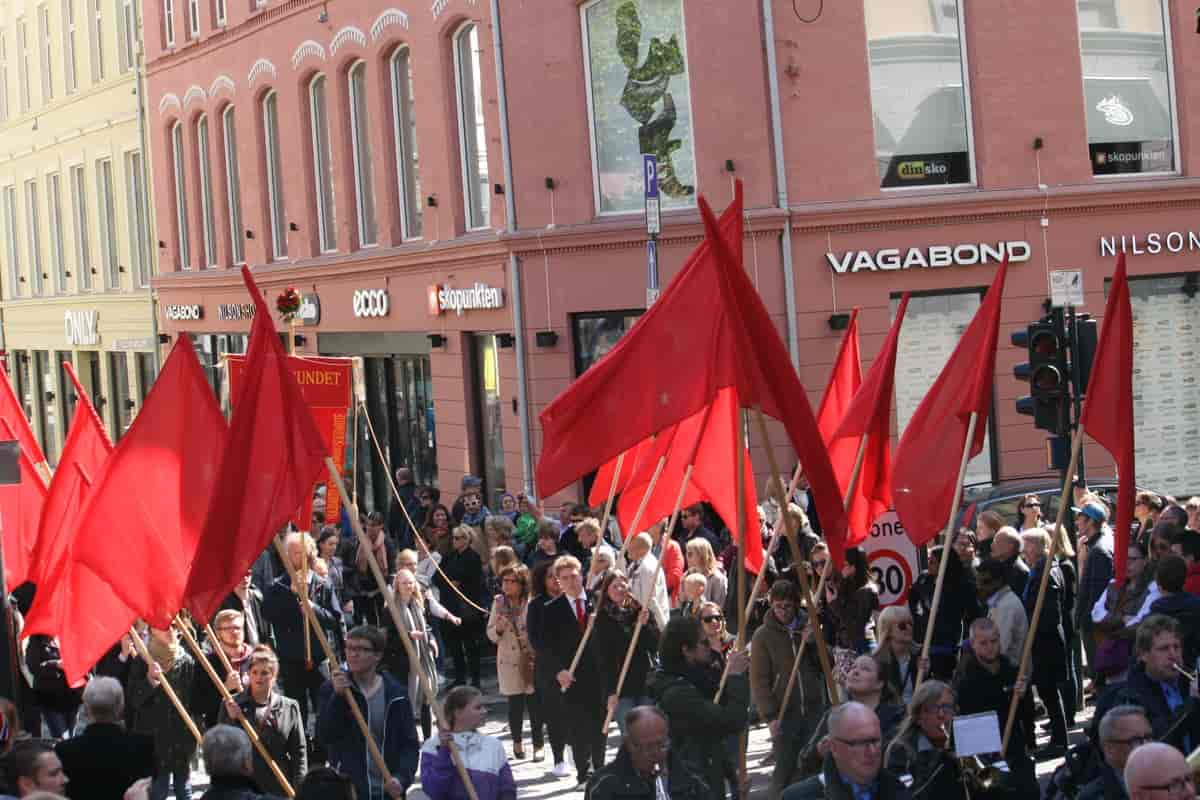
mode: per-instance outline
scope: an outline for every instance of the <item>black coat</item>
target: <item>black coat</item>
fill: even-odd
[[[271,694],[266,705],[260,707],[248,692],[241,692],[234,698],[244,717],[249,720],[267,750],[294,789],[307,772],[307,748],[303,721],[298,702],[285,696],[277,690]],[[285,793],[266,763],[255,748],[253,755],[254,780],[258,786],[278,794]],[[239,723],[232,722],[222,705],[219,718],[219,723],[241,728]]]
[[[462,618],[464,625],[476,625],[483,622],[483,615],[476,609],[464,603],[459,595],[450,584],[452,582],[467,598],[481,605],[484,597],[484,578],[482,561],[479,554],[469,546],[460,552],[452,548],[443,558],[440,564],[440,569],[434,577],[434,584],[439,590],[439,598],[444,607],[453,614]]]
[[[196,741],[162,688],[149,685],[147,664],[141,658],[132,664],[126,695],[133,717],[132,729],[137,732],[154,736],[155,755],[159,773],[173,772],[187,766],[196,748]],[[184,707],[190,708],[196,665],[191,655],[180,650],[171,669],[164,674]]]
[[[597,770],[589,780],[584,800],[657,800],[656,786],[637,772],[627,750],[622,746],[613,762]],[[707,800],[710,796],[709,789],[699,775],[671,753],[667,766],[667,797],[671,800]]]
[[[636,623],[636,613],[627,621],[620,621],[611,613],[611,603],[606,603],[596,620],[589,649],[599,662],[599,669],[603,679],[603,690],[606,697],[616,692],[616,686]],[[659,630],[652,613],[647,622],[641,629],[636,650],[621,690],[621,697],[646,697],[646,682],[649,674],[656,667],[659,641]]]
[[[1015,555],[1004,562],[1007,569],[1008,577],[1008,584],[1013,591],[1018,597],[1022,597],[1024,592],[1025,587],[1030,575],[1030,568],[1019,557]]]
[[[121,725],[109,723],[92,723],[79,736],[61,741],[54,747],[69,781],[65,790],[67,796],[73,800],[122,800],[127,789],[140,778],[156,776],[155,745],[152,736],[128,732]]]
[[[1164,614],[1172,617],[1180,623],[1183,634],[1184,665],[1195,665],[1200,652],[1200,597],[1186,592],[1181,592],[1168,596],[1160,597],[1151,606],[1150,613],[1155,614]]]
[[[782,795],[783,800],[856,800],[852,788],[844,783],[831,754],[826,755],[820,773],[789,787]],[[877,778],[878,786],[874,796],[875,800],[908,800],[911,796],[908,790],[894,774],[882,768]]]
[[[552,679],[561,671],[569,669],[583,634],[575,612],[568,597],[564,594],[546,604],[542,610],[542,623],[536,642],[531,636],[531,643],[535,648],[536,657],[546,676]],[[570,706],[603,702],[602,695],[604,688],[598,662],[596,645],[590,642],[574,672],[575,681],[564,696]],[[584,593],[585,614],[591,615],[593,608]]]
[[[34,679],[33,690],[38,705],[44,709],[72,714],[79,708],[82,696],[82,688],[74,689],[68,686],[62,666],[60,648],[56,638],[38,634],[30,636],[25,656],[26,665]]]
[[[1184,738],[1188,737],[1193,748],[1200,742],[1200,702],[1191,697],[1188,682],[1180,676],[1174,676],[1172,681],[1184,702],[1175,712],[1171,712],[1161,685],[1146,674],[1143,664],[1139,661],[1130,667],[1126,681],[1109,687],[1098,700],[1093,718],[1093,724],[1089,734],[1093,742],[1098,742],[1098,723],[1108,711],[1116,705],[1131,704],[1140,706],[1146,710],[1155,739],[1168,743],[1186,753]]]
[[[278,655],[281,661],[305,661],[304,628],[304,615],[298,595],[293,593],[290,578],[284,574],[268,587],[263,600],[263,614],[273,629]],[[338,601],[329,582],[310,571],[308,586],[308,591],[313,610],[323,629],[330,638],[340,640],[343,623]],[[315,632],[310,630],[310,648],[314,665],[320,665],[326,661]]]
[[[1100,775],[1090,782],[1084,785],[1077,796],[1076,800],[1128,800],[1128,795],[1125,789],[1123,781],[1107,763],[1102,763]]]
[[[1000,667],[995,675],[983,667],[973,654],[964,653],[955,676],[954,688],[958,704],[958,714],[965,715],[993,711],[997,711],[1000,730],[1004,730],[1007,721],[1012,695],[1012,689],[1018,677],[1017,667],[1003,654],[999,655]],[[1031,709],[1031,693],[1027,691],[1018,707],[1018,722],[1014,726],[1005,757],[1011,765],[1028,758],[1029,749],[1020,719]]]
[[[212,778],[209,788],[199,800],[276,800],[276,796],[261,793],[252,779],[244,777],[236,777],[225,776]]]
[[[1067,661],[1065,633],[1063,627],[1062,605],[1063,579],[1062,573],[1057,564],[1052,564],[1050,570],[1043,607],[1035,629],[1032,683],[1057,682],[1065,678],[1065,668]],[[1030,629],[1035,628],[1032,616],[1040,589],[1041,571],[1047,561],[1043,558],[1029,574],[1029,580],[1023,600],[1027,615],[1030,619]]]

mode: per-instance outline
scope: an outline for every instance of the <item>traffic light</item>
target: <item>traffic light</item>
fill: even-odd
[[[1049,316],[1029,325],[1026,329],[1013,332],[1011,337],[1013,345],[1027,348],[1029,361],[1015,365],[1014,374],[1017,379],[1029,382],[1031,394],[1020,398],[1015,402],[1018,413],[1033,417],[1036,427],[1058,436],[1070,435],[1070,375],[1068,357],[1069,341],[1065,331],[1061,312],[1057,311]]]
[[[1075,345],[1072,352],[1072,360],[1078,371],[1078,383],[1074,388],[1077,396],[1083,397],[1087,389],[1091,369],[1098,343],[1098,328],[1097,321],[1086,314],[1077,317],[1075,323]]]

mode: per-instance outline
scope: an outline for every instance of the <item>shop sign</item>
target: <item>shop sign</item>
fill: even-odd
[[[1186,250],[1190,252],[1200,250],[1200,231],[1187,231],[1155,232],[1143,235],[1127,234],[1099,237],[1100,256],[1105,257],[1115,256],[1118,252],[1132,255],[1152,255],[1164,252],[1179,253]]]
[[[319,296],[315,293],[306,293],[301,295],[301,302],[299,310],[296,316],[297,320],[304,326],[314,326],[319,324],[321,313]]]
[[[66,310],[64,318],[64,324],[66,340],[68,344],[77,346],[82,345],[99,345],[98,318],[98,310]]]
[[[373,317],[384,317],[389,314],[390,306],[389,294],[386,289],[373,289],[369,290],[355,290],[352,297],[353,316],[360,318]]]
[[[112,341],[109,347],[112,351],[133,352],[139,352],[150,351],[156,348],[154,342],[151,338],[128,338],[126,339],[119,339]]]
[[[826,252],[827,261],[835,273],[842,274],[863,271],[891,271],[909,269],[914,267],[933,268],[976,265],[1002,262],[1007,255],[1010,264],[1027,261],[1031,256],[1031,245],[1026,241],[1015,240],[992,243],[970,243],[954,245],[934,245],[923,248],[914,247],[904,250],[897,248],[885,248],[877,250],[851,250],[839,255],[832,252]]]
[[[218,304],[218,319],[228,321],[251,320],[255,317],[255,305],[252,303],[244,303],[240,304]]]
[[[428,307],[430,314],[436,316],[448,311],[452,311],[461,316],[465,311],[474,310],[496,309],[504,307],[504,296],[503,289],[476,282],[471,288],[463,289],[454,288],[448,285],[438,286],[430,286],[428,290]]]
[[[174,321],[201,320],[203,317],[203,307],[198,304],[169,304],[164,307],[164,314],[167,319]]]

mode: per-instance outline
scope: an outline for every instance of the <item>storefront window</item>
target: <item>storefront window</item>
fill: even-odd
[[[57,464],[59,454],[58,443],[58,431],[57,408],[54,395],[55,390],[54,373],[49,360],[49,353],[45,351],[34,351],[34,392],[39,399],[40,413],[38,417],[37,432],[48,461],[52,466]]]
[[[1165,27],[1165,0],[1122,0],[1119,14],[1093,1],[1079,0],[1079,19],[1089,153],[1093,174],[1100,175],[1174,171],[1176,167],[1172,116],[1173,102],[1169,52]]]
[[[491,334],[477,334],[472,337],[474,363],[473,368],[475,387],[476,425],[473,460],[484,483],[485,498],[492,508],[499,508],[499,499],[506,490],[504,455],[502,432],[502,412],[503,406],[500,388],[499,350],[496,336]]]
[[[574,355],[576,376],[581,375],[614,347],[620,339],[645,311],[638,310],[607,312],[589,313],[572,315],[572,325],[575,351]]]
[[[127,357],[126,352],[109,352],[108,357],[109,380],[111,399],[110,405],[113,441],[118,441],[132,422],[132,402],[130,393],[129,376]]]
[[[919,405],[945,365],[981,304],[982,292],[964,292],[914,296],[910,298],[899,339],[895,372],[895,394],[898,431],[902,434]],[[964,482],[968,484],[994,480],[992,453],[994,449],[994,431],[990,426],[982,451],[969,462]],[[891,302],[891,312],[894,317],[899,301],[894,297]]]
[[[682,0],[595,0],[581,9],[584,34],[597,209],[601,213],[640,211],[643,207],[642,153],[657,155],[661,204],[667,208],[692,206],[695,201],[696,172]]]
[[[1200,442],[1200,409],[1196,389],[1200,381],[1200,298],[1196,297],[1200,281],[1200,272],[1192,275],[1130,280],[1130,290],[1134,329],[1133,374],[1133,408],[1135,424],[1135,454],[1138,484],[1156,491],[1175,494],[1194,493],[1200,485],[1200,463],[1196,458]]]
[[[91,401],[96,413],[102,417],[107,400],[102,394],[102,383],[100,357],[97,351],[80,351],[76,369],[80,380],[85,390],[89,392]]]
[[[139,400],[139,407],[144,406],[146,398],[155,379],[154,357],[152,353],[140,353],[135,353],[138,384],[137,388]]]
[[[867,40],[878,174],[883,188],[903,188],[972,182],[969,100],[962,42],[962,0],[948,0],[944,2],[896,4],[893,0],[866,0]]]
[[[13,354],[17,364],[16,375],[17,379],[16,386],[17,395],[21,400],[26,419],[32,424],[33,416],[33,393],[30,369],[29,353],[20,351]]]
[[[215,334],[211,335],[193,334],[191,338],[199,360],[218,399],[224,399],[223,390],[224,371],[223,358],[225,354],[245,354],[247,343],[247,334]]]
[[[357,463],[354,467],[358,477],[359,496],[365,500],[363,508],[386,510],[390,504],[392,496],[388,470],[394,471],[402,466],[410,468],[418,485],[436,485],[438,475],[435,425],[429,357],[421,355],[397,355],[364,358],[367,411],[387,462],[381,464],[365,420],[359,420]],[[423,520],[413,520],[420,526]]]
[[[58,384],[60,388],[58,396],[60,415],[62,421],[64,441],[71,425],[78,399],[74,386],[63,364],[72,362],[72,354],[68,351],[56,351],[55,356],[55,365],[58,371]]]

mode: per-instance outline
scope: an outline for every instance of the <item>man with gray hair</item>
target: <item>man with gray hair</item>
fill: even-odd
[[[898,778],[883,767],[880,722],[875,712],[864,704],[852,701],[833,707],[828,716],[828,736],[829,750],[820,773],[788,788],[783,794],[783,800],[907,800],[909,793]]]
[[[1170,745],[1159,742],[1150,742],[1139,747],[1130,755],[1124,770],[1125,783],[1130,800],[1192,800],[1196,795],[1196,786],[1192,769],[1181,751]]]
[[[216,725],[205,733],[201,746],[206,770],[211,780],[209,790],[203,795],[202,800],[271,800],[272,796],[261,794],[252,779],[252,746],[247,736],[241,729],[228,725]]]
[[[1020,557],[1022,545],[1022,537],[1012,526],[1005,526],[1000,529],[992,539],[991,557],[1003,563],[1007,570],[1007,583],[1018,598],[1023,597],[1030,572],[1030,566],[1023,562]]]
[[[1100,774],[1082,788],[1076,800],[1129,800],[1124,778],[1124,770],[1132,752],[1143,744],[1154,741],[1154,735],[1148,718],[1144,709],[1135,705],[1118,705],[1108,710],[1100,721],[1098,735],[1103,758]]]
[[[670,601],[667,589],[665,576],[658,568],[658,559],[652,554],[653,540],[649,533],[641,532],[629,542],[624,556],[619,560],[625,562],[619,565],[628,577],[630,590],[636,600],[650,609],[660,630],[664,629],[670,617]]]
[[[156,775],[154,741],[151,736],[127,731],[124,727],[124,693],[120,682],[111,677],[95,677],[89,681],[83,692],[84,713],[89,723],[81,735],[58,742],[55,748],[65,773],[74,786],[73,793],[86,789],[86,797],[98,800],[121,800],[126,790],[140,778]]]

